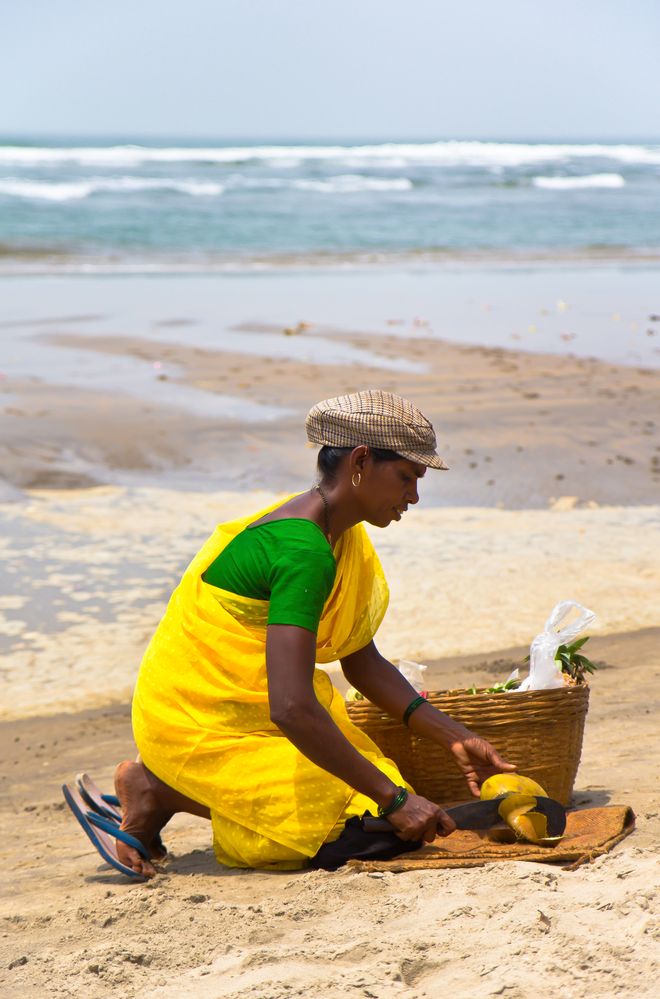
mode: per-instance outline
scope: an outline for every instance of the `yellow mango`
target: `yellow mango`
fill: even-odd
[[[511,794],[540,795],[547,798],[547,793],[541,786],[531,779],[518,774],[496,774],[487,779],[482,785],[480,791],[481,800],[489,800],[505,794]]]
[[[535,811],[537,803],[534,795],[511,793],[503,798],[498,807],[500,816],[514,832],[517,839],[523,839],[534,844],[550,846],[557,842],[561,839],[561,835],[551,837],[548,833],[548,823],[546,815]]]
[[[517,817],[526,813],[532,810],[536,807],[536,797],[531,794],[510,793],[502,799],[498,806],[498,811],[501,818],[510,825]]]
[[[512,826],[517,837],[538,845],[549,846],[559,841],[562,837],[560,836],[550,837],[548,833],[546,816],[536,812],[532,811],[516,818]]]

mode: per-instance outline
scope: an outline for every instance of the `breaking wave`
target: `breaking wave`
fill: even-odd
[[[630,165],[660,165],[660,146],[635,144],[559,144],[464,141],[441,141],[424,143],[390,143],[359,145],[337,145],[190,147],[152,147],[136,145],[120,145],[103,147],[0,146],[0,163],[27,166],[65,163],[109,167],[127,167],[150,163],[187,163],[225,164],[262,161],[283,167],[296,166],[302,161],[341,161],[354,168],[364,164],[424,164],[454,167],[467,166],[493,168],[522,166],[537,163],[561,162],[573,159],[602,158]]]
[[[533,177],[533,183],[536,187],[553,190],[566,190],[600,188],[607,188],[612,189],[625,187],[625,179],[618,173],[603,173],[576,177],[546,176]]]
[[[100,192],[123,193],[132,193],[144,191],[167,191],[196,196],[218,196],[229,188],[272,189],[285,189],[334,194],[347,194],[368,192],[408,191],[414,187],[408,178],[373,178],[356,175],[341,175],[324,179],[245,178],[237,175],[227,179],[222,185],[217,182],[133,177],[128,176],[115,178],[92,177],[68,181],[51,182],[30,180],[18,178],[0,178],[0,195],[60,202],[83,199]]]
[[[0,178],[0,193],[12,197],[48,200],[58,202],[84,199],[97,192],[130,193],[145,191],[167,191],[187,194],[193,196],[216,196],[223,193],[225,186],[215,182],[150,178],[125,177],[112,178],[95,178],[58,182],[36,181],[17,178]]]

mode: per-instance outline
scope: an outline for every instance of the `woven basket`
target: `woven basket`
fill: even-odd
[[[567,685],[562,688],[541,691],[470,694],[463,690],[430,692],[427,698],[432,705],[492,743],[506,760],[517,765],[519,772],[536,780],[552,798],[568,806],[579,764],[589,696],[588,685]],[[465,780],[448,752],[433,742],[415,735],[399,721],[394,720],[367,700],[347,703],[349,718],[369,735],[387,757],[396,762],[403,776],[419,794],[438,803],[464,800],[469,797]]]

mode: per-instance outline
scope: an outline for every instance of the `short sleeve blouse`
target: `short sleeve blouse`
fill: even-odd
[[[332,550],[321,529],[312,521],[301,518],[283,518],[248,527],[235,537],[202,574],[202,579],[209,584],[246,597],[269,601],[268,624],[296,625],[316,633],[324,606],[335,580],[336,564]]]

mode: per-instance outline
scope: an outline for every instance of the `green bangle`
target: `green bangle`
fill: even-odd
[[[407,706],[402,719],[404,725],[408,726],[410,717],[416,709],[426,702],[426,698],[420,694]]]
[[[378,817],[386,817],[401,808],[406,802],[408,798],[408,790],[402,786],[397,788],[397,792],[393,800],[386,807],[380,806],[378,808]]]

